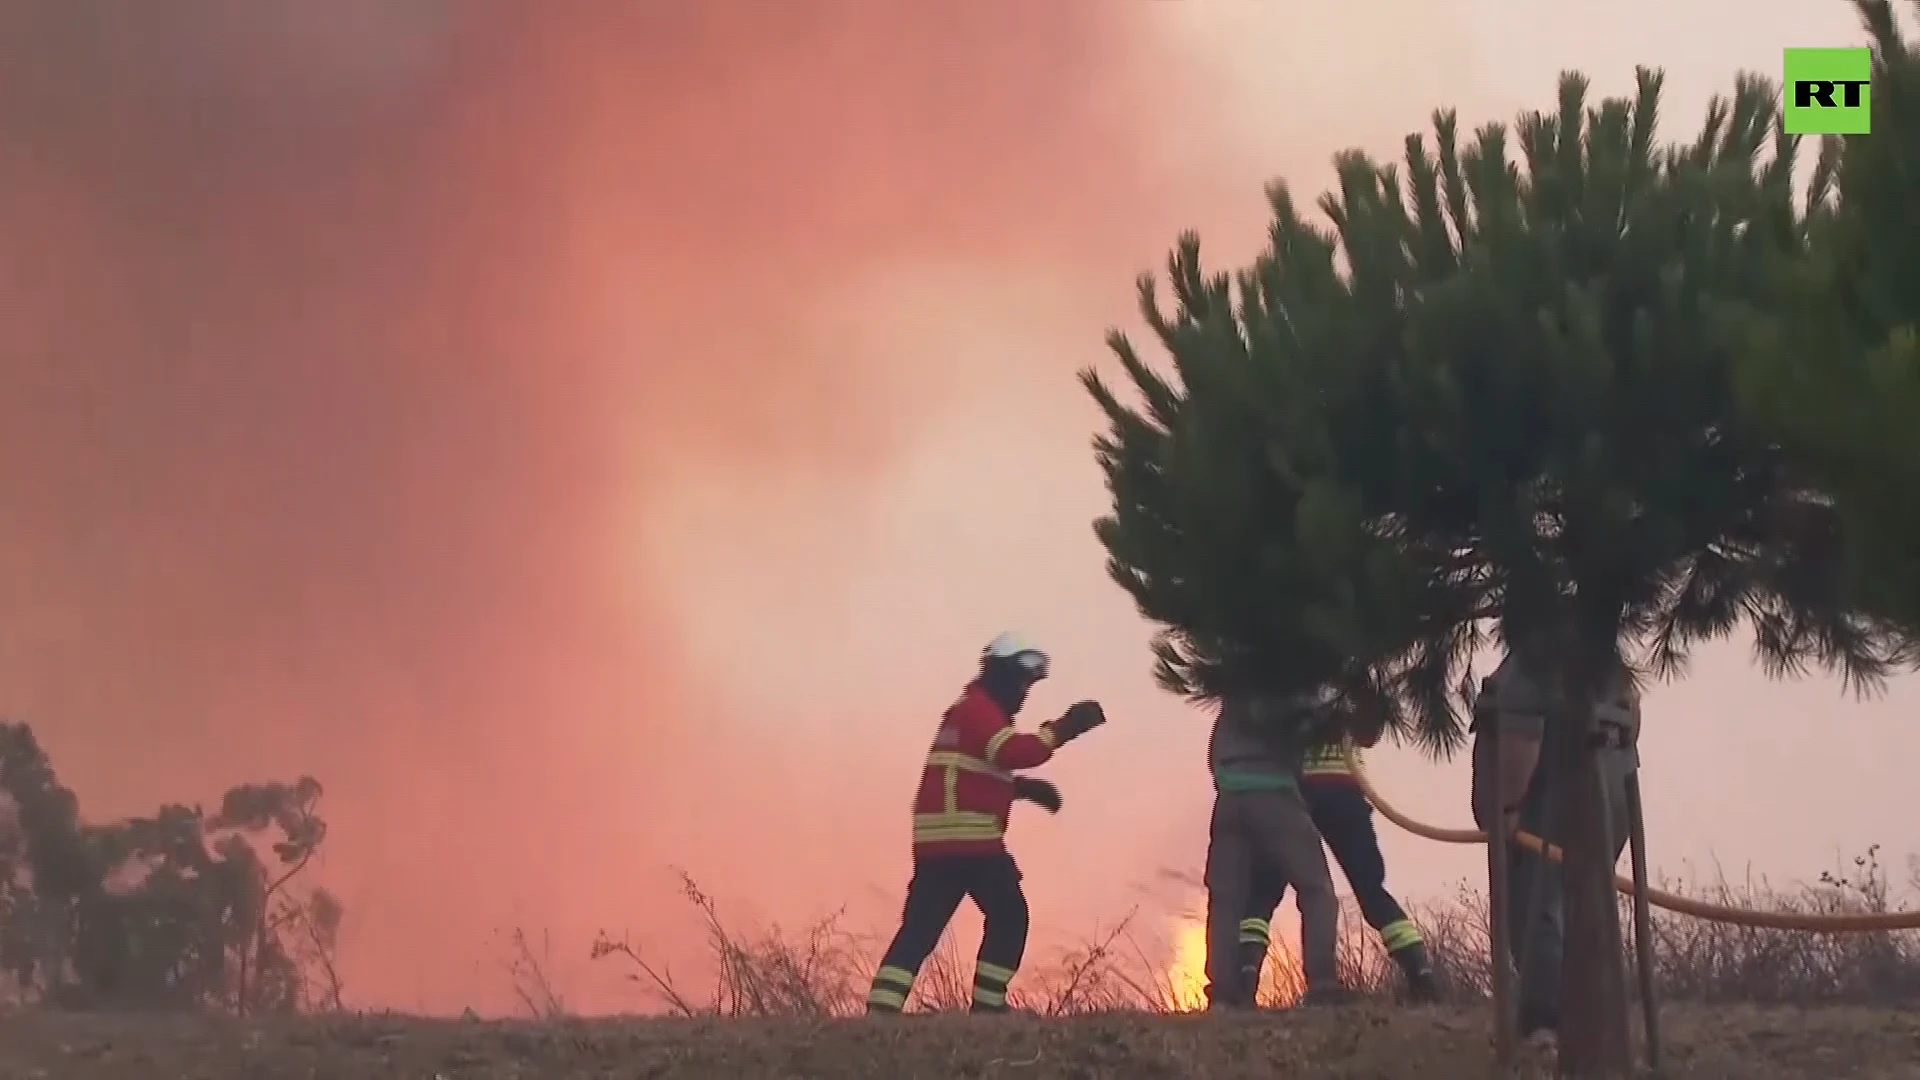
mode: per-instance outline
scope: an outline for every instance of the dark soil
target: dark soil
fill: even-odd
[[[0,1080],[533,1080],[537,1078],[782,1078],[1059,1078],[1131,1080],[1297,1076],[1432,1080],[1488,1077],[1492,1059],[1485,1012],[1367,1005],[1313,1012],[1277,1012],[1230,1018],[1117,1014],[1056,1020],[945,1015],[876,1021],[602,1019],[543,1023],[501,1023],[371,1015],[254,1023],[200,1018],[80,1015],[24,1011],[0,1016]],[[1665,1012],[1667,1076],[1760,1080],[1815,1077],[1920,1078],[1920,1013],[1882,1009],[1766,1009],[1675,1005]],[[1532,1050],[1521,1075],[1544,1075],[1552,1066],[1547,1052]]]

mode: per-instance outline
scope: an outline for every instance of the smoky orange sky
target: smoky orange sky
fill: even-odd
[[[1668,134],[1682,135],[1739,68],[1775,72],[1781,46],[1854,43],[1851,9],[1839,0],[1622,0],[1601,16],[1512,0],[1351,5],[1122,0],[843,0],[536,4],[487,0],[182,0],[167,4],[0,0],[0,712],[34,722],[93,817],[145,812],[163,800],[213,800],[229,782],[310,772],[324,781],[333,831],[323,876],[348,902],[346,962],[354,1002],[431,1010],[508,1007],[497,936],[514,925],[551,938],[558,977],[584,1008],[640,1005],[583,957],[594,929],[624,930],[671,957],[690,925],[669,867],[684,867],[740,919],[802,922],[841,905],[876,929],[893,916],[906,870],[906,804],[930,728],[992,632],[1021,628],[1056,654],[1034,714],[1098,695],[1116,720],[1055,764],[1067,812],[1014,824],[1044,944],[1130,909],[1185,902],[1155,872],[1198,864],[1208,802],[1197,713],[1151,688],[1144,626],[1104,576],[1088,523],[1104,505],[1075,369],[1102,360],[1102,329],[1132,323],[1132,283],[1186,226],[1200,227],[1223,266],[1256,250],[1267,178],[1319,191],[1333,150],[1356,144],[1388,154],[1442,102],[1478,122],[1547,100],[1560,67],[1581,67],[1617,91],[1639,61],[1669,69]],[[1857,705],[1829,681],[1767,685],[1736,645],[1708,652],[1687,682],[1653,692],[1646,738],[1655,859],[1669,870],[1712,857],[1778,874],[1810,874],[1870,842],[1920,850],[1900,763],[1920,751],[1914,685]],[[1376,762],[1380,783],[1430,820],[1462,818],[1463,771],[1389,749]],[[1474,853],[1386,837],[1401,892],[1433,896],[1475,871]]]

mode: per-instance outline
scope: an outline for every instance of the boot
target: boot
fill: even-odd
[[[1362,1000],[1361,995],[1356,991],[1340,985],[1307,988],[1299,1001],[1299,1007],[1308,1008],[1332,1007],[1353,1004]]]
[[[1243,1007],[1238,995],[1224,993],[1216,994],[1210,985],[1206,993],[1205,1011],[1212,1013],[1234,1012],[1241,1011]]]
[[[1256,1007],[1261,976],[1267,954],[1266,943],[1243,942],[1240,947],[1240,976],[1237,1005],[1249,1008]]]
[[[1406,979],[1408,993],[1411,999],[1420,1003],[1432,1003],[1439,999],[1438,981],[1428,953],[1423,942],[1416,941],[1404,946],[1390,954],[1395,963],[1400,967]]]

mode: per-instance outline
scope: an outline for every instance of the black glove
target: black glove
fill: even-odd
[[[1014,779],[1014,799],[1031,802],[1052,814],[1057,814],[1061,808],[1061,796],[1056,785],[1046,780],[1016,775]]]
[[[1105,723],[1106,718],[1101,707],[1096,701],[1080,701],[1069,707],[1061,717],[1052,724],[1058,739],[1062,745]]]

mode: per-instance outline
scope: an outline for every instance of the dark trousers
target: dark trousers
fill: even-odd
[[[1373,820],[1373,809],[1357,786],[1344,783],[1303,783],[1303,795],[1313,822],[1355,894],[1363,918],[1376,932],[1408,920],[1404,909],[1386,888],[1386,869]],[[1256,884],[1248,916],[1268,920],[1283,899],[1289,884],[1278,867],[1263,863],[1256,868]]]
[[[1006,1011],[1007,987],[1023,959],[1029,928],[1029,908],[1021,886],[1022,875],[1009,852],[1001,851],[992,854],[916,857],[899,929],[885,953],[868,997],[868,1012],[898,1012],[903,1009],[919,969],[936,946],[963,899],[971,897],[983,915],[984,931],[976,962],[971,1008],[982,1013]]]
[[[1239,928],[1252,895],[1256,866],[1273,866],[1297,888],[1301,913],[1302,963],[1309,991],[1333,992],[1339,988],[1336,955],[1339,910],[1318,832],[1298,791],[1221,794],[1216,795],[1205,874],[1208,893],[1207,968],[1209,1001],[1214,1007],[1251,1005],[1255,989],[1240,971]]]
[[[1431,979],[1431,968],[1419,930],[1386,887],[1386,869],[1373,820],[1373,809],[1357,785],[1338,781],[1307,781],[1301,791],[1314,824],[1352,888],[1364,919],[1379,935],[1390,956],[1406,970],[1410,980]],[[1253,899],[1240,926],[1241,962],[1244,980],[1256,985],[1268,948],[1271,920],[1289,885],[1281,868],[1264,863],[1256,867]]]

